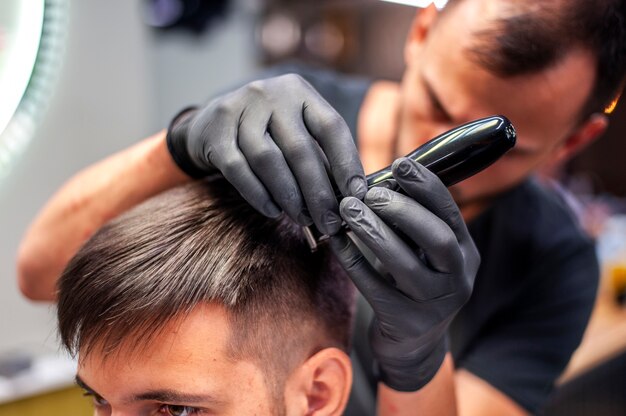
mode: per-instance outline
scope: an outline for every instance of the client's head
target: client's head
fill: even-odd
[[[254,212],[226,182],[216,178],[171,190],[152,199],[104,226],[85,244],[68,265],[59,282],[58,322],[61,340],[70,353],[79,357],[77,382],[93,396],[97,414],[157,414],[187,416],[205,414],[232,415],[339,415],[343,411],[351,385],[351,369],[348,352],[354,294],[352,284],[326,249],[311,253],[297,225],[285,218],[270,220]]]

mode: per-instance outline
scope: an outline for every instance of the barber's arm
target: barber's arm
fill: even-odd
[[[375,316],[370,328],[370,344],[378,365],[382,384],[379,389],[379,414],[400,414],[395,404],[390,404],[387,398],[403,399],[404,403],[427,404],[434,414],[455,414],[454,385],[451,359],[444,360],[447,354],[446,331],[452,319],[471,294],[474,278],[480,262],[478,253],[457,207],[447,189],[435,175],[410,159],[402,158],[393,164],[393,175],[407,195],[381,188],[374,188],[368,192],[363,202],[355,198],[346,198],[341,202],[340,211],[343,218],[360,241],[370,250],[380,263],[375,269],[354,242],[345,234],[332,237],[332,248],[360,291],[373,309]],[[427,394],[431,391],[441,391],[438,395]]]

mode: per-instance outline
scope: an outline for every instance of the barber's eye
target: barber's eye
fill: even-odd
[[[199,410],[195,408],[187,406],[177,405],[163,405],[160,410],[160,414],[161,413],[168,416],[190,416],[199,414]]]

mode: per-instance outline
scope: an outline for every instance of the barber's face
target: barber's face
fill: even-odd
[[[436,12],[431,9],[419,13],[405,50],[407,67],[402,84],[402,105],[397,154],[406,154],[431,138],[455,126],[474,119],[496,114],[506,115],[517,128],[518,137],[517,146],[500,160],[483,172],[455,186],[451,190],[460,206],[487,198],[516,184],[543,163],[568,156],[567,147],[568,140],[577,130],[577,116],[591,90],[594,80],[594,63],[590,54],[584,51],[573,51],[559,64],[538,74],[520,76],[504,79],[496,77],[472,61],[468,56],[468,51],[475,41],[473,34],[490,24],[487,18],[495,13],[491,0],[463,1],[434,25]]]
[[[87,357],[80,356],[78,375],[78,380],[93,398],[96,416],[112,415],[145,416],[162,415],[189,416],[212,415],[261,415],[276,414],[276,409],[272,407],[272,400],[261,369],[252,362],[235,360],[226,355],[229,336],[229,326],[226,313],[221,306],[207,305],[195,309],[188,317],[168,324],[162,333],[158,333],[153,340],[136,340],[141,344],[148,343],[149,347],[129,352],[125,347],[106,358],[95,348]]]

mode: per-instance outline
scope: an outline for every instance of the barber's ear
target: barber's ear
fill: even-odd
[[[431,5],[425,8],[418,10],[412,24],[406,40],[404,52],[405,63],[408,64],[414,60],[424,43],[439,13],[433,2]]]
[[[562,163],[574,156],[596,140],[606,131],[609,122],[607,116],[603,114],[596,113],[590,116],[588,120],[583,123],[577,130],[566,139],[556,151],[556,156],[552,159],[556,163]]]
[[[326,348],[308,358],[290,378],[285,393],[285,399],[288,409],[298,408],[295,413],[311,416],[338,416],[342,415],[347,404],[352,383],[352,368],[350,360],[347,354],[336,348]]]

